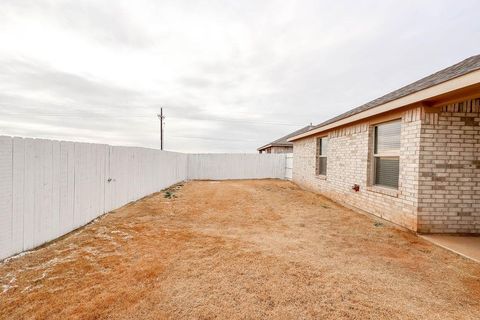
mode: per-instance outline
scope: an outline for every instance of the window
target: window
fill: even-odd
[[[398,189],[399,173],[400,138],[401,127],[401,123],[399,120],[381,124],[374,127],[374,184],[376,185]]]
[[[326,175],[327,171],[327,158],[328,142],[328,138],[324,137],[325,138],[317,138],[316,155],[316,175]]]

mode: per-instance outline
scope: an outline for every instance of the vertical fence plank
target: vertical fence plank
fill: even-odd
[[[74,177],[74,143],[61,141],[60,144],[60,159],[59,168],[60,172],[59,183],[59,203],[60,207],[59,226],[59,230],[60,234],[65,234],[74,228]]]
[[[25,140],[14,136],[13,141],[13,186],[12,223],[12,251],[17,252],[22,251],[24,247],[24,198],[25,174],[26,170],[25,163]]]
[[[34,153],[33,166],[33,179],[34,189],[33,194],[34,198],[33,202],[33,245],[36,246],[40,245],[42,242],[42,218],[44,199],[42,195],[44,186],[43,182],[44,174],[44,167],[43,162],[45,161],[43,153],[43,140],[35,140],[33,146],[34,146],[33,155]]]
[[[24,246],[23,250],[27,250],[32,248],[35,246],[34,235],[35,207],[35,139],[25,139],[25,162],[24,185],[24,231],[23,229]]]
[[[38,155],[38,162],[40,171],[38,176],[39,180],[37,183],[38,189],[36,190],[38,203],[36,202],[37,223],[36,245],[40,245],[46,241],[53,239],[53,226],[54,222],[53,205],[53,141],[41,139],[42,140],[37,140],[39,144]]]
[[[12,203],[13,193],[12,195],[13,183],[12,179],[13,173],[13,142],[12,138],[2,136],[0,139],[0,257],[9,255],[12,251]]]
[[[50,234],[51,240],[61,235],[60,230],[60,198],[61,184],[60,180],[61,172],[61,159],[60,146],[61,146],[59,141],[52,141],[52,201],[51,210],[52,224]]]

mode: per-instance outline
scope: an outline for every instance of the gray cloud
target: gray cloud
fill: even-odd
[[[166,109],[166,147],[178,151],[213,152],[254,152],[257,147],[310,123],[318,123],[440,69],[479,52],[480,23],[476,16],[480,5],[477,1],[362,1],[260,1],[136,1],[45,1],[5,0],[0,6],[0,134],[29,136],[153,147],[158,146],[158,112],[160,105]]]
[[[128,47],[138,49],[144,49],[152,46],[155,38],[150,34],[148,29],[143,28],[133,19],[129,16],[126,4],[119,1],[108,1],[102,2],[86,0],[87,1],[40,1],[18,0],[8,0],[2,3],[4,9],[17,16],[27,15],[42,18],[47,22],[54,23],[60,28],[66,28],[78,34],[95,39],[99,43],[122,47]]]
[[[79,104],[83,104],[88,106],[95,105],[102,105],[107,106],[113,103],[128,105],[136,103],[143,98],[140,93],[129,89],[116,86],[78,74],[74,74],[57,70],[51,67],[37,63],[14,60],[0,60],[0,78],[4,83],[8,83],[13,90],[21,90],[26,87],[30,91],[48,93],[60,99],[64,98],[69,101]]]
[[[207,88],[211,86],[212,85],[212,81],[211,80],[207,78],[195,77],[185,77],[187,78],[182,78],[180,81],[181,84],[188,88],[201,89]]]

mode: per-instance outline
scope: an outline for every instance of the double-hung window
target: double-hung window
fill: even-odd
[[[379,124],[374,127],[374,177],[373,181],[375,185],[398,189],[399,173],[400,139],[401,127],[401,122],[397,120],[390,122]]]
[[[321,175],[326,176],[327,172],[327,157],[328,143],[328,139],[327,137],[323,137],[321,138],[317,138],[316,143],[316,175]]]

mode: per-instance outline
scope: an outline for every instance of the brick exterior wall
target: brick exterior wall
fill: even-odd
[[[294,156],[293,181],[305,188],[319,192],[339,202],[368,212],[415,231],[427,233],[480,233],[480,98],[433,108],[419,106],[399,113],[402,122],[401,137],[399,188],[395,190],[372,186],[373,173],[372,169],[373,125],[381,121],[375,119],[328,132],[329,144],[327,156],[327,177],[315,176],[315,158],[316,138],[323,135],[307,137],[294,142]],[[361,187],[358,193],[351,189],[355,183]]]
[[[435,112],[427,114],[423,122],[421,132],[420,175],[420,184],[418,214],[418,231],[428,233],[480,233],[480,99],[473,99],[451,104],[436,109]]]
[[[329,144],[327,154],[327,177],[315,176],[315,159],[316,137],[308,137],[294,142],[294,158],[293,181],[305,188],[320,192],[337,201],[363,210],[413,230],[416,230],[417,222],[416,218],[418,183],[418,172],[421,117],[421,107],[405,112],[398,116],[402,118],[400,161],[400,177],[398,190],[371,186],[373,157],[371,151],[373,147],[373,130],[370,122],[364,123],[328,132]],[[361,187],[357,193],[352,188],[355,183]]]

